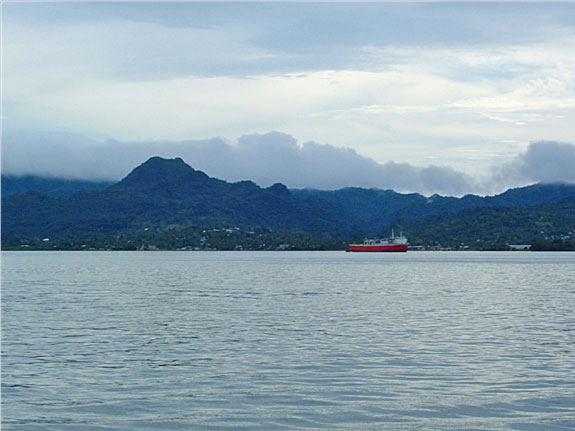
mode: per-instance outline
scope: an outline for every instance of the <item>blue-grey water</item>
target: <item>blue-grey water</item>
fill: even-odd
[[[3,366],[3,430],[478,430],[575,430],[575,253],[483,252],[409,252],[405,254],[356,254],[333,252],[6,252],[2,254]]]

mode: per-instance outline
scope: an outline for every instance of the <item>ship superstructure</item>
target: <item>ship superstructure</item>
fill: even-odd
[[[395,237],[393,230],[391,237],[378,239],[365,239],[362,244],[349,244],[347,250],[350,252],[406,252],[408,248],[408,241],[406,237],[405,238],[401,232],[400,236]]]

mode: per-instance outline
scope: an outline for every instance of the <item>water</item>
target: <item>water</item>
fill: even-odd
[[[327,252],[5,252],[3,259],[3,430],[499,430],[574,430],[575,424],[575,253],[532,253],[416,252],[374,255]]]

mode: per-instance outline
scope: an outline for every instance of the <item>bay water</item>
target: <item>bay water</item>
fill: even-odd
[[[2,257],[2,406],[3,430],[476,430],[575,430],[575,253],[493,252],[410,252],[403,254],[359,254],[336,252],[93,252],[3,252]]]

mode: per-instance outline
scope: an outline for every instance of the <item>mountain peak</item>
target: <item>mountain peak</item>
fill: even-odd
[[[276,183],[266,189],[267,190],[273,193],[278,196],[291,196],[291,194],[287,187],[283,184],[281,183]]]
[[[153,156],[139,166],[134,169],[135,170],[144,167],[154,167],[167,166],[174,167],[179,166],[184,167],[184,166],[192,170],[194,169],[185,163],[182,158],[178,157],[172,159],[164,158],[157,156]]]
[[[168,159],[156,156],[151,158],[134,169],[123,179],[116,185],[122,188],[149,188],[157,185],[161,183],[192,175],[195,173],[204,174],[199,171],[196,171],[179,157],[172,159]]]
[[[132,172],[143,169],[165,169],[167,168],[171,170],[176,169],[183,169],[189,171],[195,170],[189,165],[183,161],[181,157],[177,157],[173,159],[164,159],[163,157],[155,156],[151,157],[139,166],[135,168]]]

